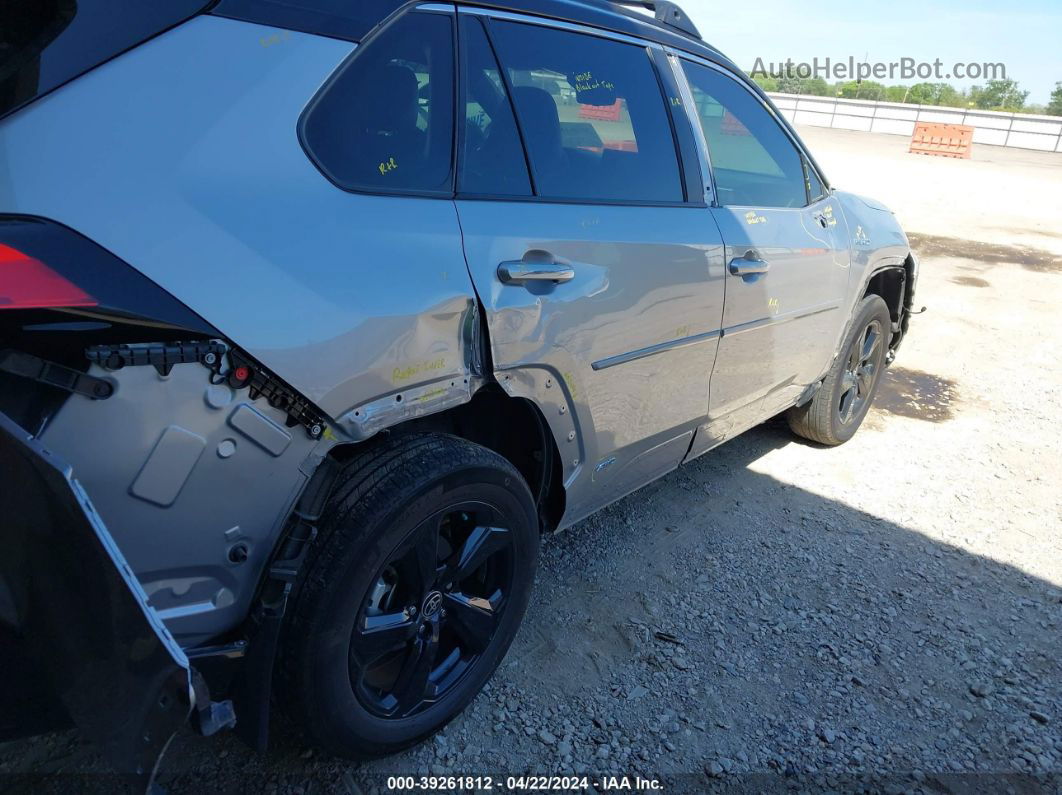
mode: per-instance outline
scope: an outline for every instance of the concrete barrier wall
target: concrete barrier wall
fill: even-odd
[[[973,139],[974,143],[1058,152],[1062,152],[1062,117],[1033,115],[968,109],[775,93],[770,93],[771,98],[784,115],[794,124],[912,136],[916,121],[968,125],[975,128]]]

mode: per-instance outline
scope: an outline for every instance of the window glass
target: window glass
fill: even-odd
[[[804,207],[807,202],[802,156],[762,102],[753,94],[733,79],[713,69],[684,61],[683,68],[688,78],[709,151],[720,203],[724,205],[772,207]]]
[[[193,16],[211,4],[205,0],[169,0],[165,2],[137,0],[0,0],[0,116],[46,93],[112,57]]]
[[[539,196],[572,199],[682,202],[683,194],[674,142],[658,80],[645,48],[580,34],[513,22],[491,21],[490,29],[509,83],[530,162],[535,191]]]
[[[524,154],[512,109],[500,71],[479,18],[462,15],[460,22],[464,76],[464,103],[465,107],[462,154],[457,189],[462,193],[519,196],[531,196],[531,188]]]
[[[342,188],[376,191],[450,193],[453,127],[454,75],[452,20],[451,15],[417,12],[405,14],[357,50],[309,111],[304,122],[304,136],[307,148],[321,169]]]

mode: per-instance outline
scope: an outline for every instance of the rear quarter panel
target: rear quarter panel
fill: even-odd
[[[469,320],[474,312],[474,293],[464,262],[455,208],[449,200],[358,195],[335,188],[310,162],[297,139],[296,124],[301,111],[327,77],[354,48],[351,43],[203,15],[106,64],[0,123],[0,211],[38,215],[62,222],[108,248],[176,296],[320,406],[356,438],[369,434],[381,423],[378,411],[354,412],[397,393],[411,392],[419,412],[467,394]],[[367,413],[374,417],[372,428],[361,424]]]

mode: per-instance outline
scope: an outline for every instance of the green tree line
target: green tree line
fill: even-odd
[[[947,83],[924,82],[908,86],[900,85],[887,86],[873,81],[853,81],[830,84],[822,78],[793,77],[759,77],[753,78],[765,91],[879,101],[1029,113],[1062,116],[1062,81],[1057,82],[1047,105],[1025,104],[1029,93],[1021,89],[1017,81],[1009,79],[991,80],[984,85],[976,85],[963,91]]]

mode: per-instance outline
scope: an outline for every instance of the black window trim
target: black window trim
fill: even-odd
[[[649,48],[649,54],[656,72],[667,114],[678,159],[685,204],[697,204],[706,206],[703,200],[704,190],[701,163],[696,151],[697,147],[696,131],[692,127],[682,94],[682,88],[675,75],[668,56],[663,48]],[[692,139],[694,151],[692,160],[680,141],[679,134],[679,125],[684,125]],[[670,99],[672,95],[671,88],[677,93],[680,105],[676,106]]]
[[[453,200],[457,173],[457,105],[460,62],[459,64],[457,17],[453,3],[407,3],[395,11],[383,22],[372,30],[332,72],[306,105],[296,123],[297,138],[305,154],[321,174],[336,187],[347,193],[375,196],[408,197]],[[364,48],[407,14],[432,14],[449,18],[453,60],[451,79],[451,98],[453,109],[451,132],[451,149],[449,183],[450,191],[397,188],[377,189],[362,187],[353,187],[340,181],[315,154],[307,139],[306,130],[308,118],[328,93],[339,77]]]
[[[809,158],[802,152],[802,163],[806,188],[809,207],[821,201],[830,197],[830,192],[822,181]],[[815,176],[823,190],[822,196],[812,197],[811,186],[811,175]]]
[[[684,60],[713,70],[732,80],[747,92],[768,111],[768,115],[774,120],[793,145],[801,159],[802,163],[806,163],[815,173],[826,192],[823,198],[812,201],[808,187],[808,181],[802,176],[805,189],[806,204],[801,207],[772,207],[764,209],[777,210],[805,210],[822,200],[830,198],[832,188],[823,175],[817,163],[807,150],[787,120],[766,94],[750,88],[749,81],[742,75],[709,60],[681,51],[674,52],[680,62]],[[759,208],[761,205],[724,205],[719,202],[719,194],[714,188],[715,183],[714,168],[711,162],[710,151],[698,116],[696,120],[700,139],[703,144],[713,187],[713,206],[722,207]],[[689,80],[680,64],[681,79],[691,92]],[[695,107],[692,112],[696,114]]]
[[[498,68],[505,97],[512,115],[528,179],[528,183],[531,195],[523,197],[515,196],[508,198],[523,199],[533,198],[538,196],[534,175],[522,123],[512,98],[512,85],[499,56],[489,18],[478,15],[458,13],[459,24],[462,18],[477,20],[482,27],[493,59]],[[467,113],[463,92],[467,81],[461,79],[462,97],[461,108]],[[462,198],[469,195],[458,190],[456,198]],[[461,152],[462,158],[464,153],[462,148]],[[459,77],[464,77],[463,72]],[[458,168],[460,173],[460,162]]]

